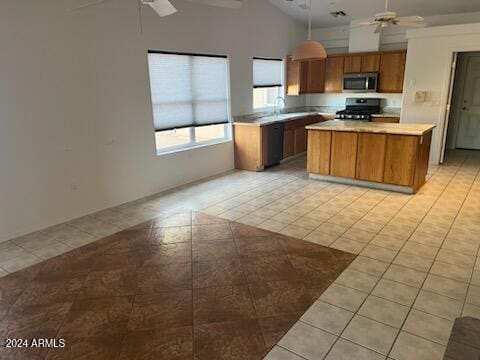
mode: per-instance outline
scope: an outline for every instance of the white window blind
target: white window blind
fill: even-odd
[[[223,56],[218,56],[168,53],[164,52],[149,52],[148,56],[151,92],[155,130],[158,131],[226,123],[229,122],[228,73],[228,59]]]
[[[283,61],[280,59],[271,59],[253,58],[253,84],[255,88],[270,87],[278,87],[282,86],[283,72]]]

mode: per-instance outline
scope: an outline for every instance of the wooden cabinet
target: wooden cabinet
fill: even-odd
[[[362,180],[378,182],[383,182],[385,157],[386,140],[387,136],[383,134],[363,133],[359,133],[358,138],[357,164],[356,167],[356,178]]]
[[[288,95],[299,95],[306,92],[307,78],[307,63],[303,62],[293,61],[291,57],[287,57],[287,66],[286,93]]]
[[[361,72],[367,72],[365,73],[372,72],[379,72],[380,66],[380,54],[369,54],[365,55],[362,55],[361,60]]]
[[[234,128],[235,168],[240,169],[254,171],[258,171],[263,166],[264,160],[264,148],[266,147],[263,136],[262,127],[258,126],[245,126],[235,126]]]
[[[387,117],[375,117],[377,116],[371,118],[372,122],[390,123],[399,123],[400,121],[400,117],[396,117],[391,116]]]
[[[414,136],[398,135],[389,135],[387,139],[385,158],[385,166],[384,181],[385,183],[408,186],[413,184],[416,151],[418,143],[418,137]]]
[[[299,154],[306,151],[307,144],[306,142],[307,138],[306,131],[304,124],[303,126],[301,125],[295,129],[295,143],[294,148],[295,154]]]
[[[325,175],[330,175],[330,159],[332,132],[328,131],[309,131],[308,140],[307,158],[310,160],[307,163],[307,172]]]
[[[324,92],[333,93],[338,93],[342,92],[343,88],[344,61],[346,59],[342,56],[337,56],[333,57],[328,57],[326,60],[325,79]]]
[[[341,131],[317,129],[310,129],[308,133],[307,168],[308,173],[333,176],[332,181],[343,181],[339,178],[355,179],[357,181],[363,181],[366,186],[370,182],[387,184],[402,187],[402,191],[415,193],[425,183],[427,174],[432,132],[431,129],[423,135],[401,135],[359,131]]]
[[[286,158],[295,155],[295,129],[285,129],[284,132],[284,152],[283,157]]]
[[[342,132],[333,132],[332,137],[331,155],[330,172],[332,176],[351,178],[355,178],[356,161],[358,133]]]
[[[386,93],[401,93],[403,90],[403,85],[405,68],[406,58],[406,51],[401,51],[399,52],[394,52],[382,53],[380,59],[379,78],[379,82],[378,91]]]
[[[375,72],[379,72],[379,81],[378,92],[389,93],[401,93],[403,90],[403,85],[406,57],[406,50],[353,54],[335,55],[329,56],[326,60],[322,60],[309,62],[296,62],[292,61],[291,57],[287,58],[287,78],[286,95],[297,95],[307,93],[319,93],[326,92],[331,93],[342,92],[343,84],[343,75],[346,73]]]
[[[324,92],[325,82],[325,70],[326,60],[319,60],[315,61],[309,61],[307,64],[306,78],[307,76],[306,85],[306,93],[320,93]]]
[[[345,55],[344,66],[344,73],[357,73],[361,72],[361,68],[362,56],[360,55],[347,55],[346,57]]]

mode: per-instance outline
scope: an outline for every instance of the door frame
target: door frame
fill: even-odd
[[[444,94],[441,106],[441,116],[443,120],[440,131],[441,136],[440,149],[440,164],[442,164],[444,160],[444,156],[446,148],[446,141],[447,133],[450,121],[451,103],[452,103],[453,89],[456,79],[456,63],[453,67],[454,60],[455,58],[455,64],[459,53],[480,52],[480,47],[477,45],[470,45],[472,46],[456,47],[449,48],[449,55],[445,78],[446,80],[442,92]]]

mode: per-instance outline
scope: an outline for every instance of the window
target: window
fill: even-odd
[[[184,54],[149,51],[148,56],[151,94],[157,153],[169,152],[225,141],[231,139],[230,116],[230,105],[228,87],[228,59],[223,56]]]
[[[279,96],[283,96],[284,92],[283,85],[283,77],[284,73],[283,68],[283,61],[280,59],[253,58],[253,106],[255,110],[265,109],[274,106],[275,99]]]

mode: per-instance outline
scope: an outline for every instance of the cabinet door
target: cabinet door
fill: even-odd
[[[330,57],[326,59],[325,84],[324,92],[332,93],[338,93],[342,92],[343,86],[344,62],[345,57],[341,56],[334,57]]]
[[[295,151],[294,149],[295,145],[295,129],[285,129],[284,134],[284,158],[286,158],[294,155]]]
[[[307,84],[306,83],[307,75],[306,77],[307,68],[306,63],[303,62],[293,61],[291,57],[288,57],[286,62],[287,70],[287,78],[286,95],[298,95],[305,92]]]
[[[342,132],[333,132],[332,136],[331,173],[332,176],[351,178],[355,178],[356,172],[356,163],[358,135],[358,133]]]
[[[380,134],[361,133],[358,137],[357,165],[356,170],[356,178],[360,180],[379,182],[383,182],[385,159],[386,135]]]
[[[384,182],[386,183],[407,186],[413,186],[416,154],[417,144],[419,140],[417,136],[397,135],[387,135],[385,162]]]
[[[295,129],[295,141],[294,152],[295,154],[299,154],[306,151],[306,130],[304,126],[300,126]]]
[[[308,138],[307,161],[307,172],[316,174],[329,175],[330,173],[330,158],[331,146],[332,132],[330,131],[308,130]]]
[[[307,68],[307,80],[306,93],[323,93],[325,84],[325,68],[326,60],[317,60],[315,61],[309,61]]]
[[[361,60],[361,72],[379,72],[380,66],[380,55],[378,54],[370,54],[366,55],[362,55]]]
[[[234,125],[234,142],[235,164],[236,169],[255,171],[263,165],[263,135],[262,127],[239,125]]]
[[[360,55],[356,56],[345,56],[344,67],[344,73],[357,73],[361,72],[361,61],[362,57]]]
[[[379,82],[378,91],[388,93],[401,93],[403,90],[403,85],[405,68],[406,56],[406,52],[395,52],[393,53],[385,53],[381,55],[379,77]]]

